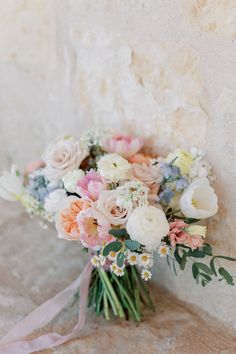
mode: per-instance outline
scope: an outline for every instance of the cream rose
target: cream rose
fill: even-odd
[[[200,178],[202,179],[197,179],[192,182],[186,189],[180,199],[180,208],[183,214],[187,217],[199,219],[204,219],[212,216],[218,212],[218,206],[217,202],[218,200],[213,188],[211,187],[208,178]]]
[[[128,219],[127,226],[127,230],[129,234],[131,239],[137,241],[141,244],[145,246],[149,250],[153,250],[157,249],[161,242],[162,238],[168,234],[169,229],[169,225],[164,212],[160,209],[153,206],[140,206],[133,211]]]
[[[71,193],[77,193],[77,187],[78,181],[82,179],[85,175],[84,171],[80,169],[76,169],[72,171],[70,171],[65,175],[63,176],[62,181],[66,190]]]
[[[127,220],[132,210],[132,205],[120,206],[119,206],[118,202],[119,196],[119,192],[116,188],[116,190],[104,191],[102,191],[96,204],[97,209],[108,219],[111,224],[116,226],[124,224]]]
[[[54,143],[49,145],[45,152],[43,156],[43,160],[45,161],[46,165],[45,173],[47,178],[50,180],[59,180],[70,171],[71,171],[79,167],[81,163],[88,154],[87,148],[79,141],[72,137],[68,138],[62,139]]]
[[[130,169],[130,165],[126,159],[115,153],[111,154],[107,154],[100,158],[100,159],[97,164],[99,173],[106,179],[111,182],[118,182],[119,180],[123,180],[128,178],[128,176]]]

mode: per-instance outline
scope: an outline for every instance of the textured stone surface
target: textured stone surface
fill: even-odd
[[[209,160],[213,164],[217,180],[215,186],[220,199],[220,213],[211,221],[209,237],[217,252],[236,256],[235,235],[235,167],[236,161],[235,146],[236,84],[235,1],[137,0],[98,0],[0,1],[0,137],[1,141],[0,158],[1,169],[7,168],[13,161],[23,168],[28,161],[39,156],[48,141],[64,132],[78,134],[94,126],[112,126],[144,135],[147,145],[157,152],[166,152],[176,146],[187,147],[194,144],[205,149]],[[36,220],[27,221],[27,216],[15,206],[1,203],[0,225],[1,229],[0,266],[2,276],[0,306],[5,307],[1,328],[2,334],[21,316],[63,287],[77,274],[81,266],[78,262],[80,254],[76,247],[56,239],[52,229],[47,234],[39,228]],[[174,293],[177,297],[202,307],[213,315],[236,327],[235,288],[214,284],[205,290],[194,285],[190,270],[175,278],[161,261],[157,266],[155,279]],[[232,273],[236,275],[236,267],[231,264]]]
[[[186,5],[189,11],[188,15],[190,19],[197,28],[204,32],[220,34],[234,38],[236,38],[236,4],[234,0],[186,0]]]

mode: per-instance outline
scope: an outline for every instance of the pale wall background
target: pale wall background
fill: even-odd
[[[49,0],[0,0],[0,159],[1,169],[7,168],[13,161],[22,168],[29,160],[39,157],[47,141],[63,133],[81,134],[84,130],[96,126],[115,126],[144,136],[147,143],[154,151],[164,153],[177,146],[188,147],[193,145],[205,149],[209,160],[213,164],[217,180],[215,185],[220,201],[220,213],[211,221],[209,239],[218,251],[236,257],[236,196],[235,192],[236,160],[236,0]],[[23,288],[30,288],[37,299],[37,290],[44,272],[49,273],[56,289],[59,285],[57,262],[63,262],[63,250],[67,252],[66,272],[76,274],[76,258],[72,245],[50,241],[48,248],[39,241],[55,235],[51,229],[49,237],[36,227],[33,232],[42,233],[41,238],[33,244],[32,223],[14,206],[1,202],[0,227],[8,232],[1,235],[1,272],[12,276],[12,285],[16,278]],[[156,281],[168,288],[178,297],[202,307],[215,316],[228,322],[236,328],[236,289],[216,283],[205,289],[195,286],[189,271],[176,278],[166,266],[164,261],[157,265]],[[51,256],[55,257],[52,269],[47,269],[47,261]],[[15,297],[18,306],[26,306],[21,297]],[[38,265],[37,257],[45,257],[43,267]],[[4,289],[2,302],[9,301],[8,293]],[[9,223],[20,223],[14,233]],[[36,276],[40,277],[37,285],[31,285]],[[34,278],[28,270],[34,268]],[[232,271],[236,276],[236,267],[231,266]],[[45,300],[48,294],[45,288]]]

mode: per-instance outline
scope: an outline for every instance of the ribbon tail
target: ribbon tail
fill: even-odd
[[[82,329],[85,323],[86,317],[87,301],[92,269],[91,263],[89,262],[84,269],[80,276],[70,285],[53,298],[47,301],[32,312],[10,330],[6,336],[1,339],[0,344],[0,354],[27,354],[44,349],[52,348],[60,345],[69,340]],[[62,335],[55,333],[49,333],[28,341],[24,339],[26,337],[36,330],[41,328],[52,321],[56,316],[68,303],[74,293],[78,288],[80,289],[79,310],[79,314],[78,321],[70,334]]]

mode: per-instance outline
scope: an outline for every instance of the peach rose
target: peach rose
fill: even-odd
[[[90,207],[90,204],[86,201],[77,197],[73,196],[68,196],[64,201],[56,217],[56,228],[58,232],[58,237],[71,241],[80,239],[80,230],[76,220],[78,215],[84,210]]]
[[[163,177],[160,170],[157,166],[155,166],[144,164],[138,164],[134,163],[136,164],[132,164],[131,169],[132,175],[134,180],[138,180],[143,182],[146,186],[150,188],[150,193],[157,193],[159,189],[159,186],[161,182]]]
[[[30,174],[39,169],[45,167],[45,162],[41,159],[33,161],[26,166],[25,170],[25,174]]]
[[[149,165],[150,161],[153,158],[149,155],[147,155],[142,153],[138,153],[128,158],[128,160],[130,163],[143,164],[143,163]]]

